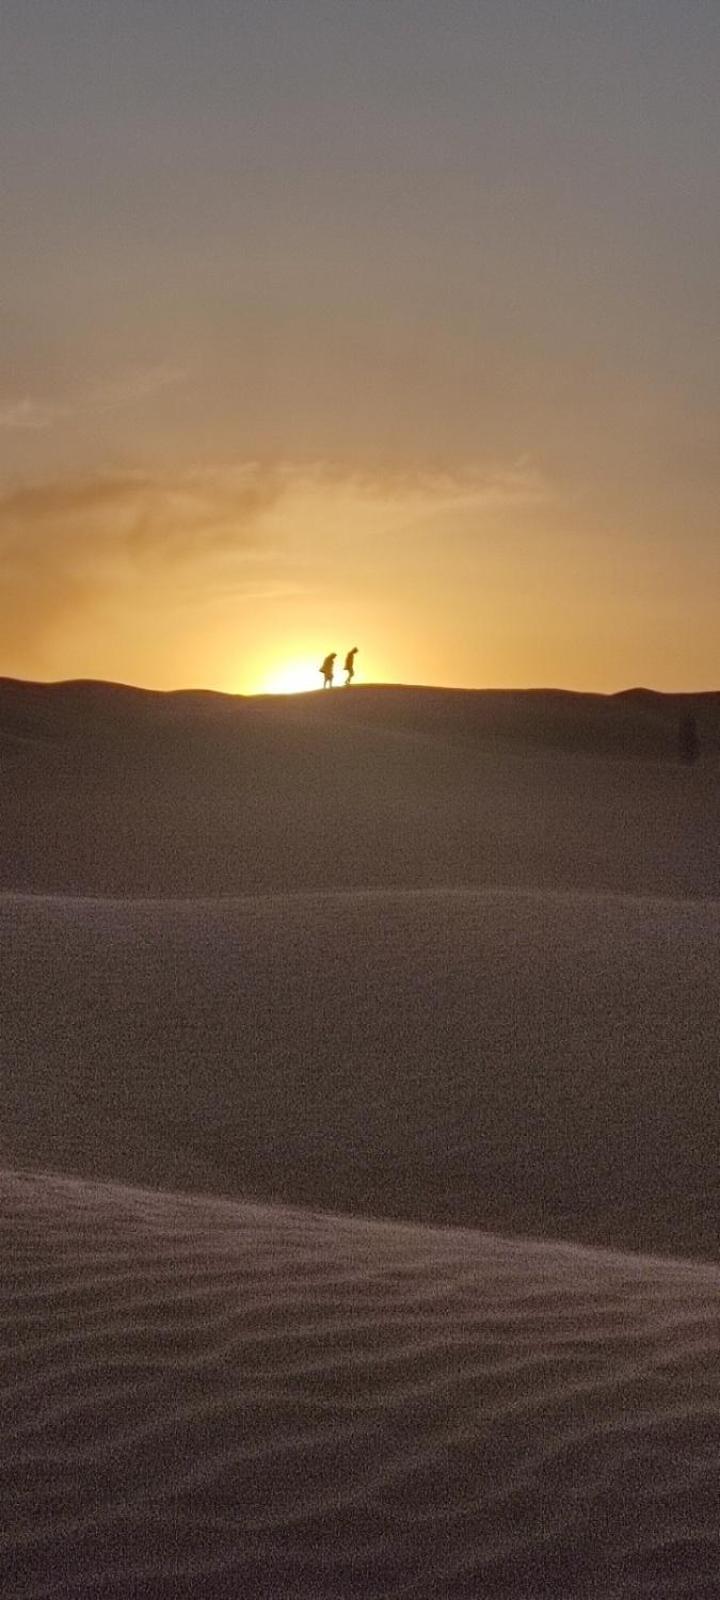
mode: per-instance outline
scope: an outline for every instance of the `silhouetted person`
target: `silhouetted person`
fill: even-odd
[[[678,730],[678,750],[681,761],[687,764],[693,764],[698,760],[700,749],[696,719],[690,711],[680,719]]]
[[[355,656],[358,652],[358,647],[354,647],[347,653],[344,664],[344,668],[346,675],[345,683],[347,687],[352,681],[354,674],[354,660]]]
[[[329,687],[333,687],[334,667],[337,652],[332,652],[326,656],[319,670],[323,677],[323,688]]]

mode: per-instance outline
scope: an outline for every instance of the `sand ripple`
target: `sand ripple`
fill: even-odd
[[[1,1183],[0,1393],[2,1398],[0,1589],[14,1600],[45,1596],[263,1596],[326,1600],[349,1596],[720,1596],[720,1267],[503,1238],[479,1232],[371,1222],[280,1207],[193,1198],[40,1174],[7,1173]]]

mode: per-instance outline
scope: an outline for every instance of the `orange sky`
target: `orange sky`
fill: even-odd
[[[719,133],[720,12],[704,5],[527,3],[328,6],[324,0],[268,0],[259,8],[100,0],[7,0],[0,58],[0,129],[7,173],[0,373],[0,673],[33,678],[102,677],[161,687],[199,685],[240,692],[318,685],[317,665],[327,651],[358,644],[357,678],[468,685],[699,688],[719,683],[716,599],[720,582]]]

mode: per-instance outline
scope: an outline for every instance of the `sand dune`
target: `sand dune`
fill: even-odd
[[[0,1026],[6,1050],[2,1144],[5,1160],[109,1178],[324,1205],[374,1215],[511,1227],[608,1243],[715,1254],[720,1222],[720,1109],[715,1089],[720,1031],[720,904],[609,896],[471,890],[272,896],[220,902],[120,902],[24,897],[0,898],[0,953],[6,980],[0,992]]]
[[[16,1600],[62,1595],[349,1596],[380,1596],[713,1595],[718,1575],[717,1473],[720,1454],[720,1269],[448,1230],[375,1223],[278,1207],[257,1207],[28,1174],[3,1176],[2,1320],[8,1354],[1,1473],[6,1516],[0,1541],[7,1583]]]
[[[0,1311],[3,1357],[0,1451],[0,1593],[10,1599],[193,1596],[312,1600],[413,1596],[436,1600],[623,1600],[627,1596],[720,1597],[720,1387],[719,1338],[720,720],[718,696],[691,697],[704,744],[701,764],[683,769],[674,743],[682,696],[470,695],[385,688],[245,702],[209,695],[153,696],[111,685],[0,685]]]
[[[110,896],[209,896],[362,887],[514,886],[720,897],[720,698],[693,697],[706,755],[691,772],[676,759],[677,720],[683,697],[513,694],[382,688],[244,701],[222,696],[156,695],[104,685],[0,685],[0,732],[26,740],[0,751],[0,889]]]

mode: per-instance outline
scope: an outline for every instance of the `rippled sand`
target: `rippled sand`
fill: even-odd
[[[1,1316],[5,1339],[2,1549],[9,1592],[22,1597],[59,1594],[350,1595],[711,1595],[718,1576],[717,1474],[720,1463],[720,1268],[557,1244],[515,1241],[480,1232],[386,1224],[275,1206],[257,1206],[27,1174],[3,1176]]]

